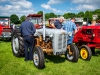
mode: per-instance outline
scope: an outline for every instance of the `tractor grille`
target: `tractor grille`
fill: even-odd
[[[60,34],[58,37],[58,49],[62,49],[66,47],[66,35],[64,34]]]
[[[9,32],[3,32],[2,35],[3,38],[10,38],[11,37],[11,33]]]

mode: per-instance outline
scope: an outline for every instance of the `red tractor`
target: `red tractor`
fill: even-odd
[[[93,26],[89,26],[85,25],[83,27],[82,25],[82,29],[81,27],[76,34],[75,34],[73,42],[78,46],[80,53],[80,57],[85,60],[90,60],[93,53],[94,55],[96,47],[98,50],[100,47],[100,25]]]
[[[42,15],[40,14],[30,14],[26,17],[30,17],[31,20],[29,20],[33,23],[34,23],[35,28],[38,29],[42,27],[43,25]]]
[[[0,16],[0,38],[6,39],[10,39],[11,38],[11,34],[10,21],[10,17],[6,16]]]

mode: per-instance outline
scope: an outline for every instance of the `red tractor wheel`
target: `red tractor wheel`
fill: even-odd
[[[91,49],[86,45],[82,45],[80,49],[80,58],[82,58],[84,60],[90,60],[92,55]]]

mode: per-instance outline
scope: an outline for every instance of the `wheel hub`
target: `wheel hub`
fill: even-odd
[[[17,37],[13,37],[13,49],[15,53],[17,53],[19,49],[19,42]]]
[[[39,64],[39,58],[37,52],[34,52],[34,57],[33,55],[34,60],[34,64],[37,65]]]
[[[88,53],[86,49],[84,48],[82,48],[80,52],[80,54],[83,59],[87,59],[88,55]]]

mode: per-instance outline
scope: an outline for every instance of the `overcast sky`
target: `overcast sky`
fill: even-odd
[[[87,10],[92,11],[96,9],[100,9],[100,0],[0,0],[0,16],[6,16],[4,15],[9,16],[12,14],[17,14],[18,16],[27,15],[33,13],[37,13],[39,11],[44,11],[46,13],[54,12],[56,14],[63,14],[67,12],[77,13],[81,11],[85,11],[84,12]]]

